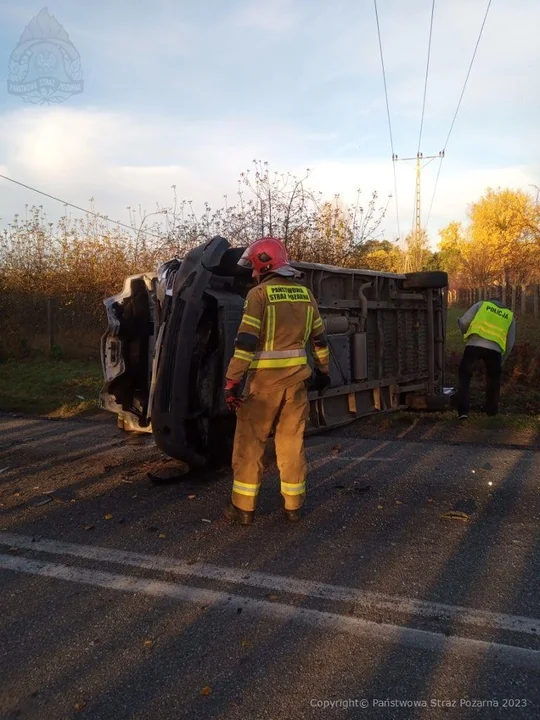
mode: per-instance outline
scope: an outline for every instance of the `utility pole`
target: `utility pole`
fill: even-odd
[[[446,151],[442,150],[438,155],[429,156],[425,156],[420,152],[417,153],[416,157],[400,158],[395,154],[392,157],[393,162],[400,161],[407,161],[416,160],[416,178],[415,201],[415,208],[413,240],[413,245],[414,251],[419,253],[421,250],[422,240],[421,217],[421,171],[428,163],[422,166],[424,160],[432,161],[431,160],[444,157]],[[415,264],[408,252],[406,260],[408,266],[407,270],[411,272],[411,265]]]

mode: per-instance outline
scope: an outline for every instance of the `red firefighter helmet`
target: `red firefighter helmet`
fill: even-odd
[[[280,239],[271,237],[267,237],[256,240],[248,247],[242,256],[238,264],[245,267],[251,267],[253,271],[253,277],[259,277],[267,273],[272,272],[289,265],[286,249],[283,243]]]

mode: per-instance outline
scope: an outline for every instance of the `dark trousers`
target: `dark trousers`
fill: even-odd
[[[467,346],[464,351],[459,370],[458,410],[458,414],[468,414],[470,405],[470,382],[472,378],[474,367],[481,359],[485,364],[487,380],[486,385],[485,411],[487,415],[496,415],[498,411],[502,365],[502,354],[494,350],[476,346]]]

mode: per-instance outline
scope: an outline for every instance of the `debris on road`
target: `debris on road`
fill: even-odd
[[[201,695],[206,696],[208,696],[212,694],[212,688],[209,686],[204,686],[201,690]]]
[[[191,494],[187,496],[189,500],[192,500],[196,498],[196,495],[192,494]]]
[[[10,466],[6,466],[6,467],[0,469],[0,473],[1,473],[8,470]]]
[[[203,517],[202,522],[208,523],[211,523],[211,520],[209,519],[204,518]]]
[[[96,527],[92,524],[87,524],[89,525],[84,526],[84,530],[87,531],[94,529]]]
[[[352,485],[348,485],[338,484],[334,485],[334,489],[346,490],[350,492],[361,492],[361,493],[369,491],[372,487],[369,485],[358,486],[355,480]]]
[[[158,474],[151,472],[147,472],[147,476],[154,485],[165,485],[180,481],[188,472],[189,470],[186,465],[182,464],[173,467],[165,469]]]
[[[441,519],[446,519],[457,520],[468,521],[471,517],[466,513],[459,511],[451,510],[446,512],[441,515]]]
[[[357,486],[355,484],[354,490],[357,492],[361,492],[361,493],[369,491],[371,488],[371,486],[369,485]]]
[[[51,502],[52,502],[53,498],[50,495],[46,495],[46,496],[40,499],[32,505],[35,507],[39,507],[47,504]]]
[[[104,517],[105,520],[111,520],[113,518],[112,514],[106,514]]]

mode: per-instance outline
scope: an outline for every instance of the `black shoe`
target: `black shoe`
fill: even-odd
[[[300,520],[302,516],[301,510],[299,509],[293,510],[283,509],[283,511],[287,520],[291,522],[296,522]]]
[[[253,523],[254,517],[254,511],[245,511],[238,508],[231,503],[224,510],[224,514],[225,518],[231,522],[235,522],[244,525],[249,525]]]

